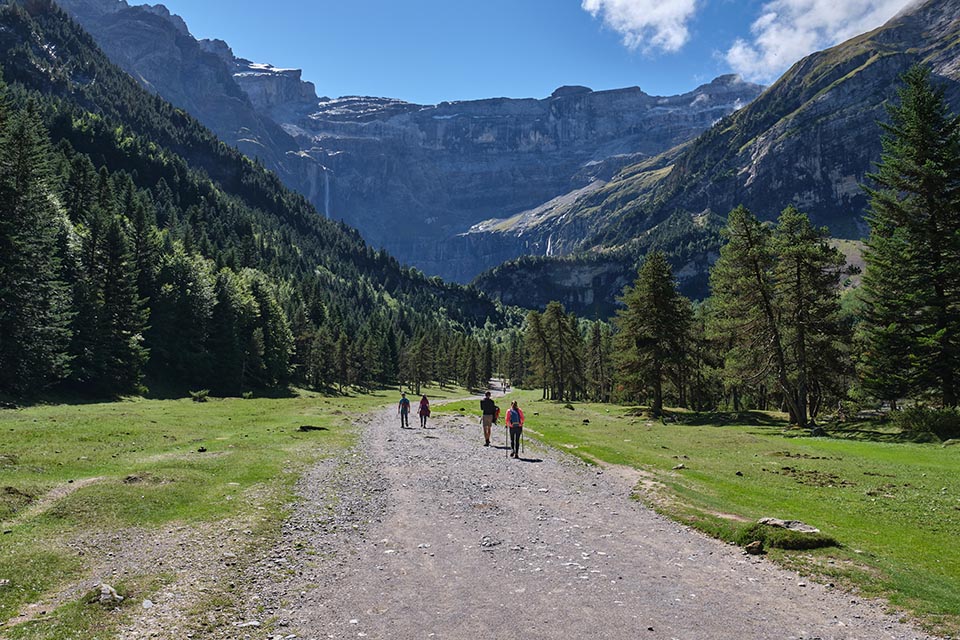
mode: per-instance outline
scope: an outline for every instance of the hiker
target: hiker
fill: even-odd
[[[523,412],[519,408],[517,402],[513,401],[506,415],[506,425],[509,431],[511,452],[510,457],[519,458],[520,445],[524,420]]]
[[[421,398],[419,403],[418,414],[420,417],[421,428],[426,428],[427,420],[430,415],[430,410],[429,401],[426,395],[423,395]]]
[[[398,414],[401,419],[401,428],[409,428],[409,423],[408,416],[411,406],[409,399],[406,396],[406,392],[401,392],[401,398],[398,404]]]
[[[482,413],[482,419],[481,421],[485,442],[484,446],[490,446],[491,429],[496,416],[497,408],[495,403],[491,397],[491,392],[486,390],[484,398],[480,402],[480,406]]]

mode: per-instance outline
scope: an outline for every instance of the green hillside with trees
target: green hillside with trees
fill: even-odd
[[[4,61],[1,116],[0,197],[2,201],[0,287],[4,303],[0,316],[0,391],[14,398],[30,397],[54,386],[102,396],[142,392],[145,383],[158,392],[206,388],[225,394],[294,383],[316,387],[397,383],[424,339],[451,355],[445,374],[452,381],[480,380],[477,371],[466,370],[471,357],[478,363],[481,347],[469,334],[473,328],[503,321],[497,307],[474,291],[427,278],[364,244],[355,231],[320,217],[304,198],[284,188],[275,176],[218,140],[191,117],[141,88],[133,79],[108,62],[89,37],[51,2],[39,0],[0,4],[0,59]]]
[[[960,312],[960,122],[926,68],[917,65],[903,76],[898,101],[889,107],[890,123],[876,129],[885,150],[877,171],[869,177],[871,235],[867,243],[862,288],[844,287],[851,273],[825,228],[814,227],[806,215],[789,205],[775,224],[763,222],[743,206],[728,215],[719,259],[710,272],[711,296],[697,305],[680,295],[665,254],[648,253],[633,284],[620,297],[621,306],[612,324],[581,320],[557,303],[527,316],[525,329],[500,351],[506,376],[530,387],[541,387],[543,397],[558,400],[618,401],[649,405],[653,416],[662,416],[666,405],[704,411],[780,410],[789,415],[791,423],[822,435],[822,420],[851,418],[863,407],[908,405],[910,409],[892,414],[902,427],[920,438],[950,439],[960,436],[960,416],[957,412]]]

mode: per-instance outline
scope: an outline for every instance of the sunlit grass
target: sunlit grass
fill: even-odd
[[[395,394],[388,392],[331,397],[305,392],[286,398],[214,399],[201,403],[184,400],[131,400],[117,403],[37,406],[25,409],[0,411],[0,520],[0,576],[0,620],[0,624],[18,613],[21,607],[83,577],[86,565],[67,545],[70,540],[86,533],[141,528],[158,528],[171,523],[190,526],[256,516],[257,522],[274,522],[282,518],[295,480],[308,464],[352,445],[356,439],[356,420],[364,413],[393,403]],[[4,632],[12,638],[110,637],[124,613],[107,616],[78,603],[67,603],[38,620]],[[318,429],[300,431],[302,425]]]
[[[645,472],[649,480],[638,487],[639,498],[670,516],[722,538],[733,541],[748,526],[763,517],[803,520],[840,542],[841,548],[801,552],[772,550],[770,555],[797,568],[854,586],[869,595],[883,595],[942,632],[960,632],[960,556],[955,550],[960,531],[960,447],[923,444],[806,437],[772,414],[752,414],[740,417],[749,424],[727,423],[729,416],[672,415],[676,422],[650,419],[635,408],[595,404],[574,404],[572,410],[562,404],[540,401],[540,393],[523,391],[514,395],[526,412],[528,433],[586,460],[629,466]]]

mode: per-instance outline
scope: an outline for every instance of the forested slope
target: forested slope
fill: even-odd
[[[226,145],[188,115],[147,92],[104,57],[89,36],[48,0],[0,3],[0,58],[4,80],[2,175],[4,264],[0,269],[0,290],[5,298],[0,323],[11,332],[0,337],[0,391],[22,396],[52,384],[72,384],[85,391],[115,393],[137,390],[145,373],[157,386],[212,387],[226,392],[298,381],[316,384],[369,384],[396,380],[406,351],[426,335],[447,337],[454,355],[465,353],[465,328],[499,318],[497,307],[471,290],[428,279],[365,245],[355,231],[322,218],[304,198],[284,188],[275,176]],[[21,346],[44,323],[54,328],[45,347],[27,358]],[[30,289],[45,312],[27,311]]]

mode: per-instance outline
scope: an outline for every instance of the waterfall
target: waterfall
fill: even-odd
[[[325,170],[324,173],[325,182],[324,191],[324,215],[328,218],[330,218],[330,174],[329,170]]]
[[[546,256],[551,256],[552,254],[552,235],[551,233],[548,237],[546,252]]]

